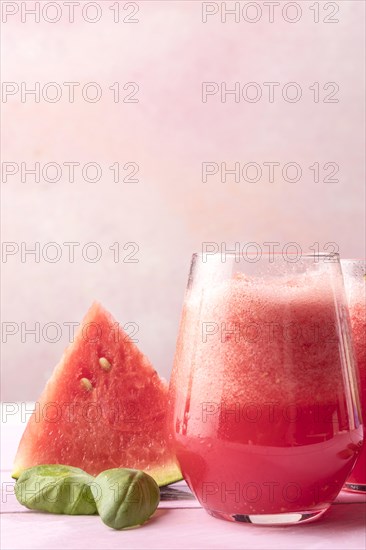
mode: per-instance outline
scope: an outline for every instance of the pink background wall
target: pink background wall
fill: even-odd
[[[265,6],[260,22],[221,23],[219,14],[202,23],[202,4],[194,1],[139,1],[138,24],[113,23],[112,2],[99,2],[103,18],[94,25],[84,21],[77,10],[74,23],[68,23],[66,10],[58,23],[22,21],[18,12],[3,25],[3,81],[35,85],[53,81],[62,85],[63,97],[56,104],[28,97],[23,104],[19,92],[2,104],[4,137],[2,161],[28,164],[58,162],[99,163],[104,173],[98,183],[84,181],[79,168],[72,184],[65,167],[59,183],[37,182],[30,175],[21,183],[19,172],[3,184],[3,241],[17,243],[58,243],[63,253],[60,261],[54,263],[28,256],[22,261],[20,252],[3,259],[3,343],[11,321],[18,332],[8,337],[2,352],[2,400],[35,400],[69,340],[65,322],[79,322],[92,301],[98,298],[122,323],[137,322],[139,344],[161,374],[168,378],[172,364],[181,305],[192,251],[200,251],[203,242],[281,242],[295,241],[306,251],[316,241],[321,250],[327,242],[335,242],[344,257],[364,256],[364,162],[363,119],[364,65],[363,42],[364,2],[357,1],[339,2],[338,23],[324,23],[325,3],[320,1],[320,23],[315,23],[309,2],[298,2],[303,12],[298,23],[287,23],[279,10],[270,24]],[[201,166],[204,161],[235,163],[255,162],[262,166],[263,175],[259,182],[234,181],[232,175],[224,184],[217,175],[201,181]],[[229,96],[223,104],[218,93],[202,103],[201,86],[203,81],[227,82],[228,89],[236,83],[258,82],[264,97],[255,104]],[[98,103],[87,103],[76,88],[75,103],[69,103],[63,82],[98,83],[104,93]],[[297,162],[303,169],[299,182],[285,182],[279,170],[271,184],[263,162]],[[135,82],[139,84],[138,103],[114,103],[109,87],[115,82]],[[114,162],[139,164],[138,183],[114,183],[110,167]],[[113,262],[112,243],[138,243],[137,263]],[[333,162],[339,165],[338,182],[321,181],[315,184],[311,164]],[[38,322],[41,330],[48,322],[58,323],[63,334],[56,343],[46,342],[56,334],[52,330],[38,342],[23,331]],[[94,264],[84,260],[79,249],[92,240],[102,249],[102,259]],[[281,90],[287,82],[298,82],[303,96],[296,104],[282,99]],[[323,83],[338,83],[337,103],[324,103]],[[268,101],[268,91],[263,82],[280,82],[273,104]],[[81,242],[71,264],[64,242]],[[309,85],[320,82],[321,101],[316,103]]]

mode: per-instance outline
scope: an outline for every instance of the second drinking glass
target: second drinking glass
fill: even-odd
[[[359,376],[361,404],[364,421],[366,414],[366,261],[361,259],[357,260],[348,260],[341,260],[342,268],[350,314],[355,353]],[[346,483],[345,488],[350,491],[366,493],[366,445],[364,443],[354,468]]]
[[[289,524],[312,520],[320,516],[339,493],[358,455],[362,434],[359,399],[354,369],[348,310],[346,304],[338,255],[308,255],[296,259],[265,255],[255,259],[239,258],[233,254],[197,255],[193,256],[170,387],[170,423],[171,437],[184,477],[204,508],[212,515],[228,520],[264,524]]]

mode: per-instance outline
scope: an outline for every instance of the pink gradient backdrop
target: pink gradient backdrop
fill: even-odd
[[[139,183],[113,183],[109,169],[98,183],[62,180],[57,183],[21,183],[16,176],[3,185],[3,241],[26,242],[98,242],[103,248],[103,259],[95,264],[83,261],[79,254],[73,264],[64,259],[54,264],[29,258],[23,264],[17,254],[3,264],[3,322],[36,323],[79,321],[92,301],[97,298],[123,323],[131,320],[139,325],[139,344],[161,374],[168,378],[172,364],[181,305],[192,251],[200,250],[203,241],[234,242],[296,241],[306,250],[314,243],[336,242],[343,257],[364,256],[364,156],[363,117],[364,68],[363,39],[364,3],[357,1],[340,2],[339,24],[315,24],[306,3],[302,2],[304,17],[296,24],[288,24],[279,16],[272,25],[264,20],[254,24],[220,23],[219,17],[201,23],[201,2],[187,1],[140,1],[139,24],[115,24],[106,8],[101,22],[21,23],[16,16],[3,25],[3,81],[32,82],[98,81],[105,92],[101,101],[93,105],[84,101],[49,103],[22,102],[15,96],[2,105],[5,137],[2,148],[3,161],[24,162],[97,162],[108,168],[114,161],[139,163]],[[29,336],[23,344],[18,333],[3,345],[2,400],[36,399],[68,341],[66,328],[57,343],[37,342]],[[294,104],[279,100],[272,103],[220,102],[218,98],[201,103],[201,82],[226,80],[229,84],[239,82],[297,81],[305,91],[303,99]],[[201,181],[201,162],[298,162],[303,168],[303,178],[297,183],[288,183],[279,178],[272,184],[264,178],[257,183]],[[108,87],[115,82],[137,81],[140,87],[139,104],[113,103]],[[336,81],[340,87],[338,104],[314,103],[308,87],[314,82]],[[139,243],[139,263],[114,263],[108,248],[114,241]],[[340,166],[339,183],[313,183],[308,165],[333,161]]]

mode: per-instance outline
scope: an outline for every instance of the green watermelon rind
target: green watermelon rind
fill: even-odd
[[[157,483],[159,487],[163,487],[179,481],[183,480],[182,474],[178,466],[174,464],[175,465],[153,468],[150,470],[146,470],[146,474],[147,473],[153,477]]]

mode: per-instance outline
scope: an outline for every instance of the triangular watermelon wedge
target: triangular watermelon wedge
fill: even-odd
[[[183,479],[173,453],[169,448],[166,427],[166,419],[168,395],[168,384],[160,378],[147,359],[113,318],[100,304],[94,303],[87,313],[76,335],[73,343],[69,345],[47,384],[25,429],[15,459],[13,477],[17,478],[24,469],[35,465],[57,463],[79,467],[94,476],[109,468],[122,467],[141,469],[149,473],[162,486]]]

